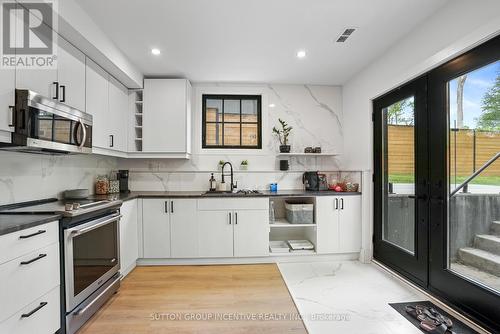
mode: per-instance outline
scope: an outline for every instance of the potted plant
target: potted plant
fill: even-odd
[[[218,167],[219,171],[222,171],[222,168],[225,162],[224,160],[219,160]]]
[[[273,132],[278,138],[280,143],[280,152],[283,153],[289,153],[291,148],[288,144],[288,138],[293,128],[287,124],[284,120],[280,119],[278,119],[279,122],[281,126],[281,130],[275,127],[274,126],[272,130]]]
[[[248,170],[248,160],[242,160],[240,164],[240,169],[243,170]]]

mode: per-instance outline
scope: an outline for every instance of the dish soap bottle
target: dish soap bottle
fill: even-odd
[[[217,183],[214,177],[214,175],[215,174],[211,173],[211,178],[209,180],[209,191],[216,191],[217,187]]]

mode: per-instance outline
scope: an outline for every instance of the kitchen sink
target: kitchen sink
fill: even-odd
[[[204,196],[225,197],[225,196],[229,197],[234,196],[238,197],[248,195],[262,195],[263,193],[259,191],[255,190],[240,190],[236,192],[222,191],[207,191],[201,194]]]

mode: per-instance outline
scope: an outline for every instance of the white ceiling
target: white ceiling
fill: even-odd
[[[258,82],[312,84],[342,84],[380,55],[389,47],[418,25],[449,0],[125,0],[83,0],[78,3],[84,8],[101,28],[146,76],[182,76],[196,82],[205,81]],[[357,31],[343,44],[334,42],[346,27],[356,27]],[[295,55],[300,48],[308,51],[305,59],[297,59]],[[154,46],[162,51],[161,56],[153,56],[150,51]]]

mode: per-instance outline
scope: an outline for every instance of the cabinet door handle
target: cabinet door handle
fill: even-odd
[[[335,202],[334,207],[335,210],[338,210],[338,198],[335,198]]]
[[[340,199],[341,203],[341,210],[345,209],[344,208],[344,199],[342,198]]]
[[[110,147],[114,147],[114,135],[109,135],[110,139]]]
[[[55,96],[53,96],[53,99],[58,100],[59,100],[59,82],[55,81],[54,80],[53,85],[55,85]]]
[[[174,213],[174,202],[172,201],[171,200],[170,205],[171,213]]]
[[[11,127],[15,127],[15,106],[9,106],[10,112],[11,110],[10,117],[10,121],[8,126]]]
[[[165,208],[165,213],[166,213],[170,212],[168,210],[168,201],[165,201],[165,206],[164,210]]]
[[[65,102],[65,98],[66,86],[64,85],[60,85],[60,88],[62,92],[61,93],[62,97],[60,101],[61,102]]]
[[[36,308],[29,312],[21,315],[22,318],[26,318],[29,317],[35,313],[48,304],[47,302],[41,302]]]
[[[23,239],[25,239],[33,237],[37,235],[39,235],[47,232],[45,231],[47,230],[40,230],[38,231],[28,235],[22,235],[18,238]]]
[[[47,254],[38,254],[40,255],[30,260],[26,261],[23,261],[19,263],[22,265],[27,265],[39,260],[47,256]]]
[[[230,211],[229,213],[229,223],[231,226],[232,222],[232,216]]]
[[[239,213],[235,212],[235,224],[238,224],[238,214]]]

